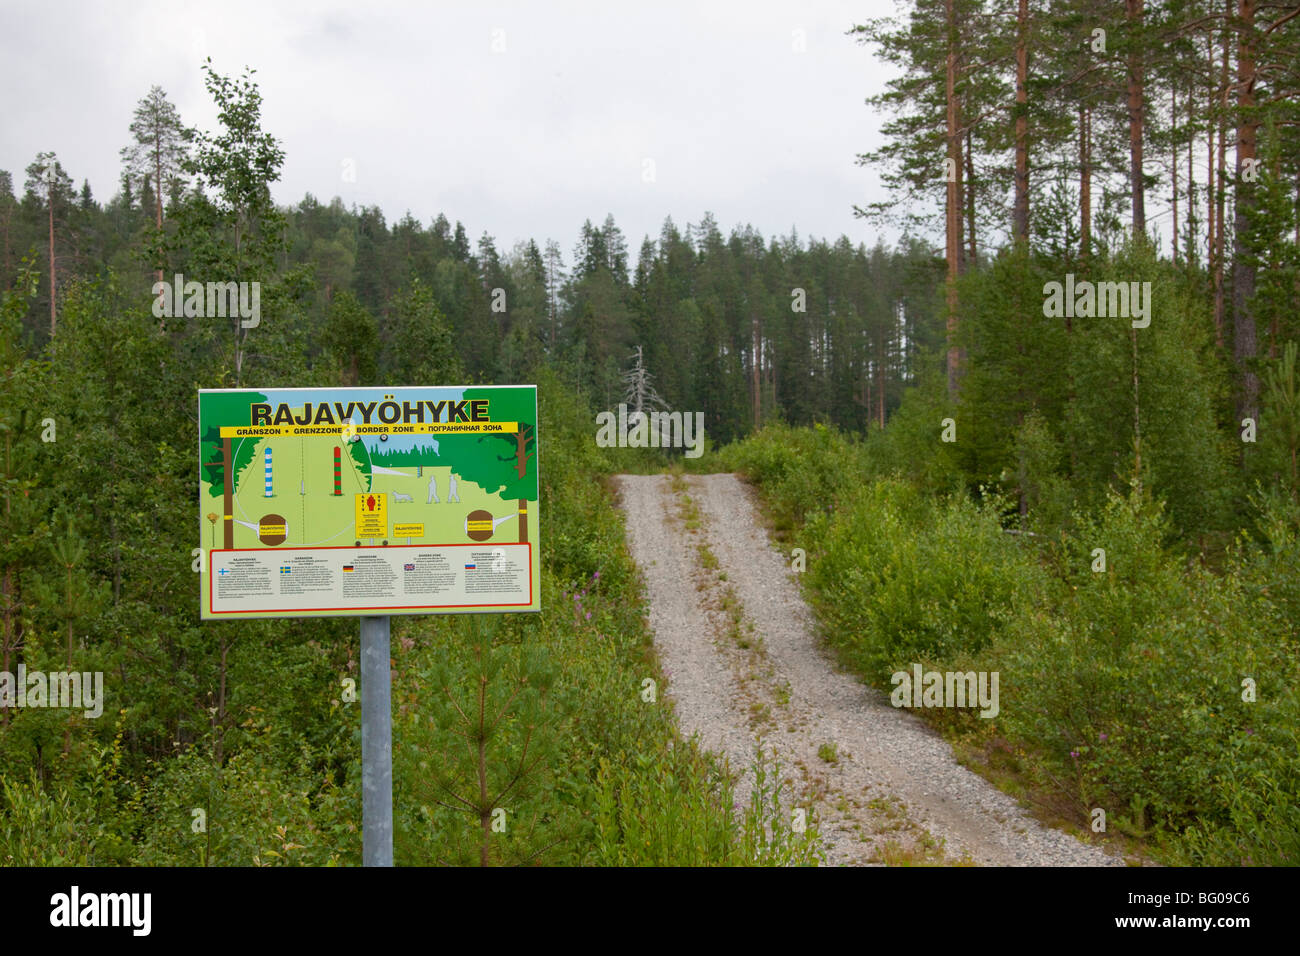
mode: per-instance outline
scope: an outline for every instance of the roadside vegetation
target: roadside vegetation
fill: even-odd
[[[1058,489],[1021,517],[1005,488],[943,486],[961,474],[939,439],[939,418],[902,413],[898,422],[859,441],[831,429],[772,426],[725,450],[704,467],[738,469],[760,488],[774,529],[788,550],[805,548],[807,572],[800,577],[828,644],[864,681],[889,693],[892,674],[920,663],[926,670],[1000,672],[1000,712],[990,720],[958,707],[920,709],[972,763],[1053,821],[1071,824],[1090,838],[1120,838],[1169,863],[1287,865],[1300,861],[1300,775],[1296,581],[1300,579],[1300,508],[1291,494],[1263,492],[1250,500],[1242,528],[1218,554],[1203,554],[1171,522],[1166,501],[1146,486],[1112,484],[1095,510],[1062,509],[1059,495],[1070,492],[1066,478],[1054,471],[1034,476],[1040,487]],[[1092,831],[1096,808],[1105,811],[1105,834]]]

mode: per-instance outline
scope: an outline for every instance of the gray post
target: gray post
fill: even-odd
[[[362,777],[363,799],[363,866],[389,866],[393,865],[390,634],[390,619],[386,616],[363,616],[361,620]]]

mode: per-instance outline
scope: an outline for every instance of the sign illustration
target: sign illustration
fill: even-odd
[[[201,582],[203,619],[528,611],[540,610],[536,386],[200,390],[199,395],[199,488],[200,544],[207,553]]]

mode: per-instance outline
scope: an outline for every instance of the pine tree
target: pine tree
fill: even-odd
[[[73,203],[73,188],[71,178],[65,173],[53,152],[41,152],[37,157],[36,161],[27,167],[26,190],[44,209],[48,226],[46,247],[47,251],[50,330],[51,339],[55,334],[57,322],[57,279],[56,226],[66,226],[68,213]]]
[[[124,175],[127,179],[150,183],[154,200],[155,228],[160,234],[164,223],[164,193],[169,194],[174,204],[183,192],[186,182],[185,163],[188,157],[188,144],[193,138],[192,131],[183,126],[178,112],[161,87],[155,85],[137,105],[129,130],[136,141],[131,145],[123,148],[120,153],[125,170]],[[156,281],[163,281],[163,268],[160,262],[156,272]]]
[[[546,243],[545,260],[545,284],[549,325],[549,350],[553,353],[555,349],[557,328],[561,307],[561,290],[565,281],[564,263],[558,242],[548,239]]]
[[[438,861],[445,864],[520,864],[534,861],[559,840],[547,840],[548,829],[538,830],[539,818],[527,809],[540,792],[554,785],[560,728],[552,693],[557,674],[545,651],[526,642],[512,642],[489,615],[473,615],[467,633],[468,654],[445,655],[421,682],[433,692],[424,706],[434,714],[423,729],[431,738],[429,749],[421,751],[417,798],[424,798],[423,818],[432,825],[452,828],[456,857]],[[468,818],[468,833],[458,821]]]

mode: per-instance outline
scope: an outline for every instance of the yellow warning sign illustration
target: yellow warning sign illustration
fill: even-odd
[[[387,499],[385,494],[371,492],[355,494],[355,519],[356,535],[358,539],[387,537]]]

